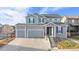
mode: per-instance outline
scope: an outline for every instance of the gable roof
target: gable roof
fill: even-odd
[[[74,19],[79,20],[79,16],[64,16],[69,19]]]
[[[24,23],[19,23],[14,26],[20,26],[18,27],[22,26],[26,26],[26,24]]]

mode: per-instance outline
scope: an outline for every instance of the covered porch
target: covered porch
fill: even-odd
[[[68,27],[68,30],[67,30],[70,35],[70,37],[77,35],[79,35],[79,26],[77,25],[72,25]]]
[[[45,26],[46,30],[45,29],[46,34],[45,32],[46,36],[49,36],[55,38],[59,38],[57,37],[62,38],[67,38],[67,25],[62,23],[50,23]]]

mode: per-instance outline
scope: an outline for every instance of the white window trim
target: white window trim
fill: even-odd
[[[58,31],[61,31],[61,26],[58,26]],[[61,33],[57,32],[59,33],[57,34],[63,34]]]
[[[43,23],[42,20],[44,18],[41,18],[41,23]]]

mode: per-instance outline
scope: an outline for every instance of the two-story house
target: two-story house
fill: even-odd
[[[68,24],[67,26],[66,24],[61,22],[62,17],[60,15],[56,14],[38,14],[34,13],[36,14],[28,14],[26,17],[26,24],[16,24],[16,37],[19,38],[45,38],[46,36],[57,37],[63,38],[67,38],[67,28]]]

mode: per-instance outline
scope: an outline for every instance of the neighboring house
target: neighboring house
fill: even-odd
[[[68,33],[69,35],[67,36],[79,35],[79,16],[64,16],[62,22],[68,24],[69,25],[68,28]]]
[[[6,24],[4,25],[3,25],[2,29],[2,33],[7,34],[15,32],[14,31],[14,27]]]
[[[9,34],[10,34],[14,32],[14,29],[13,26],[10,26],[10,25],[2,25],[2,24],[0,24],[0,39],[4,38],[10,35]],[[7,35],[8,34],[8,35]]]
[[[34,13],[36,14],[28,14],[26,17],[26,24],[19,24],[21,23],[17,24],[16,24],[15,28],[16,32],[16,37],[19,38],[45,38],[47,36],[54,37],[67,38],[67,27],[68,25],[64,23],[61,22],[62,18],[60,15],[56,14],[38,14]]]
[[[0,39],[6,37],[6,35],[2,33],[2,29],[3,25],[1,23],[0,25]]]

